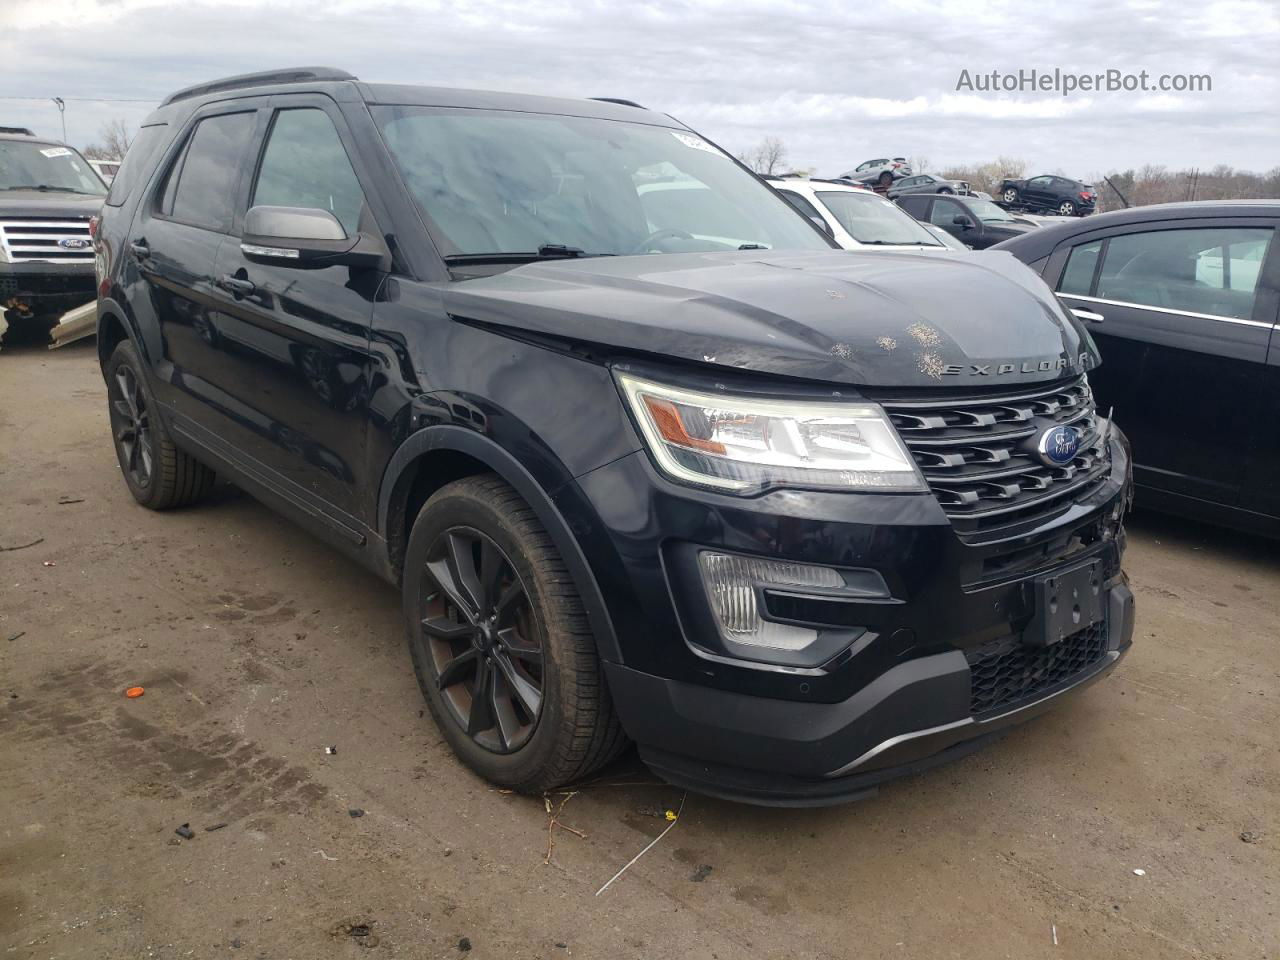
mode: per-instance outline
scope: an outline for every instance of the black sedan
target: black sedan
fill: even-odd
[[[991,201],[968,196],[948,196],[928,194],[909,194],[898,198],[899,205],[916,219],[942,228],[971,248],[983,249],[1037,228],[1027,222],[1018,220]]]
[[[903,194],[966,194],[970,192],[968,183],[964,181],[946,179],[929,174],[919,174],[896,181],[888,190],[886,196],[893,201]]]
[[[1026,180],[1008,179],[1003,180],[1000,187],[1000,196],[1005,205],[1025,208],[1032,212],[1052,213],[1064,216],[1083,216],[1093,213],[1097,203],[1097,194],[1093,187],[1082,182],[1055,175],[1040,175]]]
[[[1058,294],[1095,339],[1104,364],[1090,375],[1100,410],[1114,406],[1116,421],[1132,441],[1139,505],[1280,537],[1280,310],[1280,246],[1274,239],[1280,224],[1280,201],[1216,201],[1146,206],[1043,227],[999,246],[1035,269]]]

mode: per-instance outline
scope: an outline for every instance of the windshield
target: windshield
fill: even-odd
[[[0,140],[0,190],[37,189],[100,196],[106,195],[106,187],[87,162],[71,148],[55,144],[23,141]]]
[[[1001,208],[989,200],[975,199],[970,199],[965,202],[969,208],[982,222],[1011,222],[1015,219]]]
[[[540,248],[566,248],[587,255],[694,252],[755,248],[828,250],[831,245],[783,200],[714,147],[688,131],[605,119],[497,111],[409,106],[379,106],[372,110],[404,179],[445,255],[537,254]]]
[[[816,195],[849,234],[860,243],[877,244],[941,246],[936,239],[915,220],[892,203],[868,192],[867,191],[819,191]]]

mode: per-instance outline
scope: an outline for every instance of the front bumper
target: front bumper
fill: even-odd
[[[0,263],[0,307],[21,315],[61,313],[95,299],[96,293],[94,263],[23,263]]]
[[[1132,484],[1126,447],[1117,431],[1111,442],[1111,468],[1105,482],[1042,526],[999,541],[963,542],[933,496],[823,494],[783,490],[755,498],[737,498],[676,486],[658,475],[642,452],[594,470],[558,492],[557,504],[571,523],[602,589],[618,639],[618,649],[604,667],[623,726],[648,764],[667,779],[712,794],[759,803],[799,805],[832,803],[854,798],[883,781],[973,750],[1013,724],[1028,719],[1112,669],[1131,644],[1134,605],[1119,565],[1124,539],[1118,523]],[[686,561],[692,546],[836,567],[874,570],[890,595],[847,604],[847,620],[863,630],[848,647],[820,663],[781,665],[735,658],[715,649],[703,586]],[[1035,583],[1047,573],[1096,562],[1104,591],[1102,620],[1086,654],[1058,663],[1034,659],[1026,650],[1073,650],[1065,640],[1045,649],[1022,644],[1035,612]],[[979,684],[1008,682],[1011,677],[1035,680],[994,699]],[[1013,674],[992,679],[993,659],[1006,658]]]
[[[910,660],[887,671],[848,700],[837,704],[810,704],[751,697],[658,678],[616,665],[606,667],[610,688],[628,733],[638,741],[641,758],[668,782],[727,799],[773,806],[817,806],[854,800],[872,793],[880,783],[955,759],[984,746],[1015,725],[1039,715],[1109,673],[1130,647],[1133,628],[1133,595],[1123,582],[1111,585],[1102,655],[1084,668],[1004,708],[985,715],[971,712],[974,695],[970,661],[958,650]]]

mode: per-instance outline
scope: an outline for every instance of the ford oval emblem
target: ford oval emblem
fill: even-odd
[[[92,241],[87,238],[70,237],[61,239],[57,242],[59,246],[66,249],[83,249],[91,246]]]
[[[1081,432],[1074,426],[1055,426],[1043,432],[1038,439],[1037,450],[1042,461],[1050,466],[1063,466],[1068,464],[1077,456],[1081,443]]]

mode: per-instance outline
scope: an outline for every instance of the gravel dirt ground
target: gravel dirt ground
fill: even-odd
[[[545,802],[494,791],[455,762],[432,726],[411,673],[395,591],[229,486],[199,508],[157,515],[134,505],[121,481],[107,431],[105,393],[91,340],[54,352],[22,345],[0,353],[0,793],[0,949],[4,958],[358,957],[603,958],[1280,958],[1280,546],[1168,518],[1134,517],[1127,564],[1137,591],[1139,624],[1134,650],[1111,678],[975,756],[886,787],[870,801],[819,811],[763,810],[690,795],[670,833],[601,897],[594,892],[659,832],[682,797],[629,757],[571,795],[550,797],[570,831],[556,829],[550,863]],[[146,695],[131,701],[122,692],[137,683]]]

